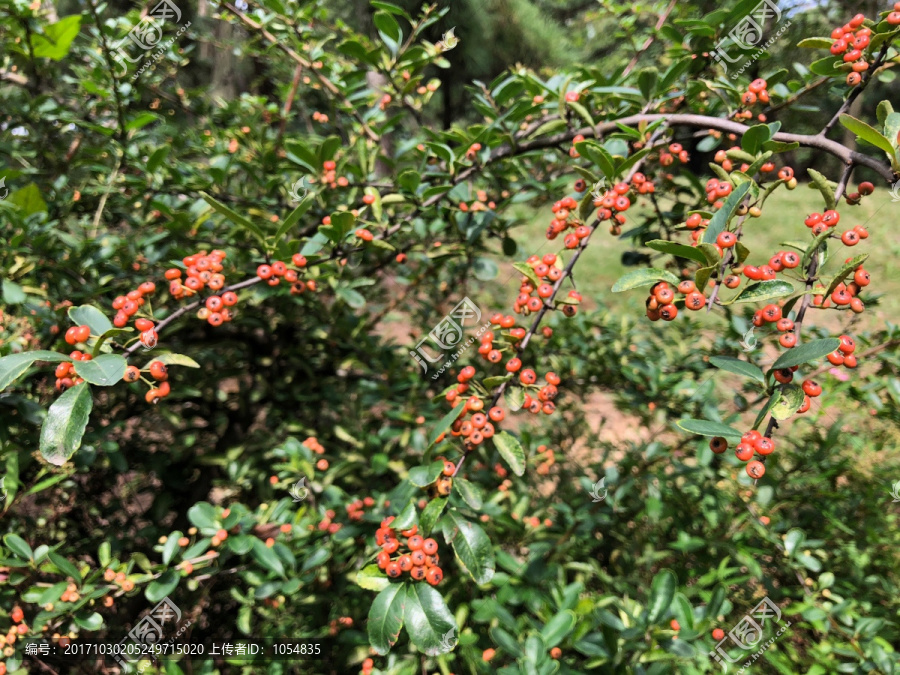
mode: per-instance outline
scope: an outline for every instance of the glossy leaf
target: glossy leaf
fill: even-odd
[[[451,544],[461,564],[477,584],[486,584],[493,578],[495,567],[493,547],[489,538],[480,526],[465,519],[455,509],[447,512],[442,521],[445,539]]]
[[[25,372],[37,361],[61,362],[65,361],[69,362],[73,361],[69,356],[61,353],[43,350],[24,352],[10,355],[0,358],[0,393]]]
[[[451,651],[455,645],[453,636],[457,629],[455,620],[440,593],[428,583],[411,583],[407,587],[403,617],[407,631],[413,644],[426,655],[433,656]]]
[[[790,349],[783,353],[775,362],[771,367],[771,371],[801,365],[825,356],[837,349],[841,341],[837,338],[825,338],[810,341]]]
[[[77,361],[73,364],[76,373],[87,382],[100,386],[112,386],[122,381],[127,365],[127,360],[119,354],[103,354],[89,361]]]
[[[64,392],[50,407],[41,429],[40,450],[44,459],[57,466],[62,466],[77,450],[81,445],[83,435],[87,425],[93,402],[90,386],[86,383],[81,383]]]
[[[404,583],[391,583],[379,593],[371,605],[368,616],[367,629],[370,645],[381,655],[386,655],[397,641],[404,621],[404,604],[406,600],[408,584]]]
[[[626,274],[615,283],[612,288],[612,292],[622,292],[645,286],[653,285],[660,281],[665,281],[676,286],[680,280],[673,274],[666,270],[654,268],[643,268],[635,270]]]
[[[716,367],[723,370],[759,381],[760,383],[765,384],[765,375],[759,367],[746,361],[730,357],[710,357],[709,362]]]
[[[684,419],[676,422],[677,426],[687,432],[699,435],[711,437],[740,438],[741,432],[727,425],[717,422],[707,420],[693,419]]]
[[[524,474],[526,466],[525,452],[517,438],[508,432],[502,431],[493,436],[494,445],[515,474],[520,477]]]

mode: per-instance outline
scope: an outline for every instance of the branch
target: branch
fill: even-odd
[[[379,137],[368,125],[359,113],[355,105],[348,100],[340,91],[336,85],[312,66],[311,62],[280,41],[260,24],[254,21],[241,12],[228,1],[222,4],[247,26],[258,32],[271,44],[279,49],[301,66],[311,71],[319,81],[347,110],[358,122],[369,139],[378,143]]]
[[[639,53],[634,55],[626,67],[621,76],[623,78],[629,74],[637,64],[641,52],[645,52],[656,39],[661,28],[676,5],[676,0],[671,0],[668,6],[660,16],[652,34],[648,37],[640,48]]]

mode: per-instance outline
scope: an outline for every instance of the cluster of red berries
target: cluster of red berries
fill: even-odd
[[[795,346],[798,338],[794,332],[794,323],[790,318],[783,316],[782,309],[777,305],[773,304],[769,304],[761,309],[756,311],[752,320],[752,324],[756,327],[760,327],[767,323],[773,323],[780,333],[779,342],[783,348],[791,348]]]
[[[547,475],[552,467],[556,462],[554,450],[544,445],[539,445],[536,450],[536,459],[541,459],[536,470],[539,475]]]
[[[710,178],[705,186],[707,199],[708,203],[713,204],[719,209],[722,205],[721,200],[731,194],[733,188],[731,183],[717,178]]]
[[[346,511],[351,521],[358,521],[363,518],[366,508],[370,508],[375,505],[375,501],[372,497],[368,496],[363,499],[356,499],[346,506]]]
[[[467,449],[480,445],[484,440],[492,437],[495,433],[495,428],[492,422],[499,422],[504,419],[505,413],[501,408],[494,406],[485,415],[484,411],[484,402],[480,397],[473,395],[468,398],[459,418],[451,425],[451,434],[455,437],[462,437]],[[470,387],[468,383],[475,375],[475,367],[467,366],[457,375],[458,385],[446,393],[445,398],[451,405],[455,405],[460,396],[467,393]],[[454,465],[448,462],[450,470],[448,476],[452,476]],[[471,413],[469,420],[464,418]]]
[[[55,388],[59,393],[63,393],[68,389],[84,381],[83,378],[77,376],[73,364],[69,362],[62,362],[56,367],[55,374],[56,377]],[[91,355],[77,350],[71,353],[70,356],[74,361],[88,361],[92,359]]]
[[[495,201],[489,200],[487,192],[483,190],[478,190],[476,193],[476,200],[469,204],[465,202],[460,202],[458,208],[463,212],[476,212],[495,209],[496,205]]]
[[[257,276],[267,282],[269,286],[278,286],[283,278],[288,283],[292,284],[291,289],[291,294],[299,294],[308,290],[312,291],[316,290],[316,284],[314,280],[303,281],[299,279],[297,270],[289,269],[283,261],[274,261],[270,264],[266,263],[257,266]],[[307,263],[306,257],[298,253],[292,256],[292,264],[299,269],[306,267]]]
[[[311,436],[302,442],[302,445],[317,454],[324,454],[325,448],[318,442],[317,437]]]
[[[753,460],[755,453],[765,458],[775,450],[775,443],[773,439],[763,435],[754,429],[743,434],[740,442],[735,449],[735,456],[742,461],[747,462],[746,471],[751,478],[760,479],[765,473],[765,465],[760,460]],[[724,453],[728,446],[727,440],[722,437],[715,437],[709,442],[710,449],[717,454]]]
[[[856,347],[854,339],[847,335],[841,335],[840,338],[841,343],[835,351],[827,355],[827,359],[833,366],[843,366],[853,369],[857,367],[858,361],[854,353]]]
[[[550,253],[541,258],[536,255],[530,256],[525,262],[531,267],[539,282],[536,288],[533,281],[527,276],[523,276],[520,286],[519,293],[513,305],[513,310],[518,314],[528,315],[533,312],[538,312],[553,295],[555,283],[563,276],[563,271],[560,258],[556,254]],[[568,295],[571,302],[564,302],[562,309],[567,316],[574,316],[577,312],[577,307],[573,304],[581,301],[581,294],[572,289]],[[514,338],[521,339],[525,334],[524,329],[513,329],[509,332]]]
[[[345,176],[336,176],[336,162],[332,160],[326,160],[323,164],[323,170],[319,178],[320,182],[332,189],[339,187],[345,187],[349,185],[349,179]],[[314,182],[311,178],[309,182]]]
[[[176,299],[189,298],[207,288],[213,291],[220,291],[225,285],[222,261],[227,255],[225,251],[215,250],[210,253],[203,251],[184,257],[182,261],[186,268],[187,278],[182,282],[182,270],[178,268],[167,269],[164,275],[169,282],[169,293]],[[233,319],[234,314],[232,308],[238,301],[238,295],[230,290],[218,295],[213,295],[207,298],[205,305],[198,310],[197,317],[217,327]]]
[[[676,157],[681,164],[686,164],[690,158],[689,154],[680,143],[674,142],[669,145],[667,149],[660,152],[659,161],[661,165],[667,167],[672,165],[676,159]]]
[[[547,229],[546,236],[548,240],[554,240],[560,234],[571,227],[575,228],[575,232],[567,234],[564,239],[564,245],[571,250],[576,247],[580,240],[588,236],[593,230],[576,218],[569,220],[571,213],[577,208],[578,204],[574,198],[568,196],[553,205],[552,209],[554,217]]]
[[[317,122],[324,124],[328,122],[329,119],[327,115],[318,111],[314,111],[312,115],[312,119]]]
[[[715,163],[720,164],[725,171],[731,172],[735,166],[732,161],[728,156],[728,152],[735,151],[741,151],[740,146],[733,146],[728,150],[720,149],[715,153],[714,158]],[[762,164],[759,169],[760,173],[765,174],[770,173],[775,170],[776,166],[773,162],[769,161]],[[788,181],[793,175],[793,171],[788,166],[786,171],[780,172],[778,177]],[[750,166],[748,163],[742,163],[739,168],[740,171],[746,173]]]
[[[857,14],[844,26],[837,27],[832,31],[831,36],[834,41],[830,48],[832,55],[837,56],[842,55],[843,61],[851,64],[852,71],[847,75],[846,81],[849,86],[853,87],[861,83],[863,73],[871,66],[864,57],[864,51],[870,44],[872,30],[863,26],[865,19],[864,14]]]
[[[381,526],[376,532],[376,543],[382,548],[377,557],[377,564],[390,578],[398,578],[406,571],[415,580],[425,579],[430,585],[437,586],[444,576],[440,567],[437,541],[431,538],[424,538],[417,534],[417,525],[401,531],[400,536],[406,540],[402,544],[395,531],[390,526],[395,517],[389,517],[382,521]],[[395,559],[391,557],[399,551],[400,555]],[[404,545],[408,552],[400,551]]]
[[[633,190],[640,192],[643,187],[643,194],[655,192],[653,185],[643,174],[636,174],[632,179],[631,186],[624,182],[617,183],[601,196],[596,196],[592,204],[598,208],[597,215],[600,221],[612,220],[610,227],[610,233],[615,236],[621,235],[621,226],[627,222],[624,214],[631,206],[631,200],[628,196],[629,192]],[[567,248],[575,248],[572,245]]]
[[[330,534],[335,534],[341,529],[342,524],[333,520],[336,516],[336,512],[331,509],[327,509],[323,518],[317,526],[320,531],[326,531]],[[309,528],[312,528],[311,524]]]
[[[685,308],[692,311],[698,311],[706,305],[706,296],[698,290],[694,281],[690,280],[683,280],[674,290],[666,281],[660,281],[651,288],[650,294],[645,302],[647,316],[652,322],[657,320],[672,321],[678,316],[678,310],[674,303],[676,298],[676,290],[684,296]]]
[[[145,395],[145,399],[149,404],[154,404],[158,403],[160,399],[167,397],[170,393],[170,385],[168,381],[168,371],[166,365],[162,362],[157,360],[150,363],[145,371],[156,381],[156,385],[151,384],[149,390]],[[142,378],[142,371],[135,366],[128,365],[122,380],[129,383],[136,382]]]
[[[113,325],[118,328],[124,328],[130,319],[136,315],[146,302],[146,296],[150,296],[156,289],[155,283],[146,280],[138,288],[130,291],[125,296],[117,296],[111,305],[117,312],[113,320]],[[134,326],[140,333],[140,342],[149,349],[156,345],[158,337],[152,320],[144,317],[134,319]]]
[[[758,102],[764,104],[768,104],[770,100],[767,88],[767,81],[761,78],[757,78],[750,83],[746,92],[742,95],[741,102],[746,106],[750,106]],[[752,113],[745,111],[743,115],[748,118],[752,117]]]
[[[467,150],[465,154],[466,159],[471,161],[475,159],[478,152],[482,149],[482,145],[476,142],[471,145]]]
[[[847,305],[852,312],[859,314],[865,310],[864,304],[858,295],[864,287],[869,285],[871,281],[870,273],[864,269],[863,264],[855,267],[853,279],[850,283],[840,282],[828,298],[824,297],[825,288],[821,286],[816,287],[813,292],[813,306],[828,309],[833,304],[842,307]],[[846,258],[845,263],[850,262],[853,258]]]
[[[554,400],[558,394],[558,386],[561,380],[557,374],[551,371],[545,374],[545,385],[536,384],[536,373],[530,369],[525,369],[520,375],[520,380],[526,392],[523,402],[523,408],[534,414],[542,413],[548,415],[554,414],[556,407]],[[536,392],[536,396],[532,397],[531,393],[527,393],[529,389]]]

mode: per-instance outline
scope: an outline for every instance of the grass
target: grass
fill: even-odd
[[[839,242],[830,244],[831,257],[825,268],[826,281],[836,271],[845,258],[862,253],[871,255],[864,265],[873,278],[872,286],[862,296],[868,308],[857,320],[856,329],[872,329],[896,318],[900,309],[900,274],[896,273],[896,261],[900,252],[900,232],[889,225],[900,209],[900,202],[893,202],[888,190],[877,190],[875,194],[863,200],[862,204],[853,207],[843,204],[839,207],[842,219],[836,230],[841,232],[858,224],[865,225],[871,236],[850,249]],[[781,242],[811,239],[811,234],[802,221],[809,213],[824,210],[819,192],[802,184],[792,191],[781,189],[770,197],[760,218],[748,220],[742,240],[751,251],[748,264],[763,265],[775,251],[784,249]],[[612,294],[610,289],[617,279],[634,268],[622,264],[622,254],[633,249],[630,242],[616,239],[604,231],[598,230],[575,268],[574,278],[578,288],[585,298],[585,309],[605,307],[611,310],[643,314],[644,289]],[[528,223],[514,233],[519,245],[518,261],[533,253],[541,255],[562,250],[561,238],[551,242],[543,236],[552,215],[549,206],[534,214],[520,213]],[[509,308],[518,288],[519,274],[512,268],[510,259],[498,255],[502,271],[491,295],[499,306]],[[827,311],[810,315],[811,321],[836,328],[849,317],[848,313]],[[647,201],[642,198],[629,214],[629,221],[636,222],[649,211]],[[689,237],[684,233],[677,235],[680,241],[687,242]],[[875,294],[881,294],[878,304],[870,304]]]

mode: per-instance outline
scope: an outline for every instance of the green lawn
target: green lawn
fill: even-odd
[[[867,311],[860,316],[859,328],[873,328],[895,318],[900,310],[900,275],[896,271],[896,263],[900,250],[900,231],[888,225],[900,210],[900,202],[892,202],[889,190],[879,190],[857,206],[840,205],[842,219],[836,230],[840,232],[858,224],[866,225],[871,237],[851,249],[843,245],[826,266],[827,274],[833,271],[851,254],[869,253],[870,257],[865,266],[872,276],[873,283],[861,297],[867,302]],[[803,221],[810,212],[823,210],[819,192],[801,184],[795,191],[779,190],[767,201],[762,217],[749,221],[743,241],[751,249],[750,264],[764,264],[775,251],[782,249],[781,241],[802,240],[811,236]],[[640,289],[622,293],[611,293],[610,288],[619,277],[631,269],[622,264],[622,254],[631,249],[630,242],[616,239],[603,229],[595,234],[575,270],[575,282],[585,298],[585,307],[590,309],[600,306],[632,312],[643,312],[644,292]],[[543,236],[552,214],[549,205],[531,216],[524,212],[528,224],[513,231],[520,248],[517,259],[523,259],[532,253],[543,254],[562,250],[561,238],[551,242]],[[517,290],[519,275],[512,268],[510,259],[502,257],[500,284],[484,285],[497,304],[508,311]],[[828,312],[827,325],[838,325],[844,313]],[[643,197],[629,214],[640,215],[649,205]],[[870,305],[870,299],[877,293],[883,294],[878,305]],[[816,313],[812,317],[818,324],[824,321]],[[687,233],[680,235],[687,244]]]

